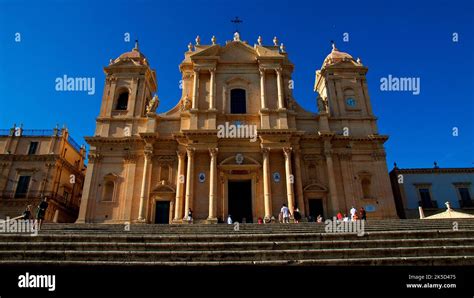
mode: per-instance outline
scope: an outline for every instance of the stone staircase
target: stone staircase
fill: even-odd
[[[181,266],[266,265],[474,265],[474,220],[467,219],[457,220],[370,220],[366,223],[364,236],[359,236],[354,233],[325,233],[324,224],[312,223],[288,224],[241,224],[237,226],[221,224],[213,225],[190,224],[178,225],[130,225],[130,230],[126,230],[124,225],[84,224],[45,224],[37,237],[26,234],[0,234],[0,265],[78,265],[95,266],[99,265],[116,266]]]

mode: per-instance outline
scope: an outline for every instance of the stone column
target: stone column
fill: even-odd
[[[210,85],[209,104],[209,109],[211,110],[215,109],[215,69],[213,68],[211,69],[210,70]]]
[[[284,107],[283,92],[282,73],[282,69],[280,68],[275,69],[277,76],[277,80],[278,98],[278,109],[283,109]]]
[[[304,195],[303,192],[302,180],[301,159],[301,149],[296,149],[295,152],[294,156],[295,160],[295,172],[296,176],[295,180],[296,182],[297,196],[298,207],[303,218],[305,215]]]
[[[268,148],[264,148],[262,149],[263,159],[263,181],[264,197],[264,201],[265,217],[267,218],[271,218],[272,214],[272,207],[271,192],[270,177],[269,156],[270,149]]]
[[[192,105],[192,109],[197,109],[197,101],[199,89],[198,83],[199,85],[199,71],[198,69],[194,69],[194,73],[193,88]]]
[[[178,159],[178,171],[176,179],[176,188],[175,209],[174,220],[177,221],[181,220],[183,217],[183,209],[182,211],[183,203],[183,190],[185,175],[184,171],[185,167],[185,157],[186,153],[185,152],[177,151]]]
[[[288,207],[291,213],[293,214],[294,210],[294,192],[293,188],[294,178],[292,174],[291,159],[291,154],[292,148],[290,147],[285,147],[283,149],[285,160],[286,183],[287,191],[287,195]]]
[[[329,141],[325,141],[325,151],[324,151],[326,159],[327,168],[328,172],[329,188],[331,204],[333,210],[334,216],[339,210],[339,206],[337,192],[335,177],[334,167],[332,157],[332,152],[331,145]]]
[[[126,178],[128,182],[125,186],[125,195],[122,201],[123,202],[122,217],[123,221],[129,222],[132,220],[132,216],[131,212],[132,208],[132,201],[130,198],[134,197],[133,196],[135,186],[134,179],[136,172],[136,168],[137,156],[131,153],[124,156],[124,163],[126,166]]]
[[[79,213],[76,223],[87,223],[91,216],[91,206],[94,202],[92,196],[96,196],[97,189],[94,189],[96,184],[94,183],[97,178],[97,173],[100,169],[100,161],[103,157],[99,154],[94,152],[90,152],[88,158],[88,169],[85,176],[83,193],[82,195]]]
[[[261,109],[266,109],[265,91],[265,69],[261,68],[260,68],[260,82],[261,100]]]
[[[184,214],[184,218],[186,219],[189,208],[191,207],[193,195],[193,191],[194,163],[194,148],[187,148],[188,164],[187,162],[186,185],[185,205]]]
[[[140,200],[139,211],[138,221],[143,222],[146,220],[145,217],[147,198],[148,200],[147,188],[149,173],[149,169],[151,162],[153,151],[152,147],[148,145],[146,145],[144,152],[145,156],[142,181],[141,188]]]
[[[209,150],[211,159],[210,162],[210,175],[209,179],[210,183],[209,188],[209,212],[208,221],[215,223],[217,223],[216,211],[217,201],[216,203],[217,197],[217,158],[218,148],[210,148]]]

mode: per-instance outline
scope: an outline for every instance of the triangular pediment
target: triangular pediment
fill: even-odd
[[[257,55],[256,51],[251,47],[243,42],[237,41],[232,41],[234,42],[229,42],[226,46],[221,49],[220,54],[220,60],[226,62],[255,62]]]
[[[273,58],[278,57],[280,58],[285,56],[281,54],[280,55],[278,48],[279,47],[271,47],[269,48],[264,46],[258,45],[256,47],[256,51],[259,57],[271,57]]]
[[[197,52],[191,55],[191,58],[207,57],[218,56],[221,48],[219,45],[212,45],[214,46],[210,46],[204,49],[201,49]]]

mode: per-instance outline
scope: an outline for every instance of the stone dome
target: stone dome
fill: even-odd
[[[339,51],[336,47],[334,43],[333,43],[331,52],[325,59],[323,63],[323,67],[334,64],[340,61],[349,60],[354,60],[354,58],[349,54],[348,53]]]

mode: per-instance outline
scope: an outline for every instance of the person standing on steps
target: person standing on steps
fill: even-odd
[[[27,205],[25,210],[22,215],[22,219],[25,220],[30,220],[32,218],[31,209],[31,205]]]
[[[354,220],[354,216],[357,212],[356,208],[353,206],[352,206],[351,210],[350,208],[351,220]]]
[[[230,214],[229,213],[227,220],[227,224],[232,225],[233,223],[233,221]]]
[[[189,208],[187,218],[188,223],[192,223],[193,221],[192,212],[191,208]]]
[[[48,198],[46,197],[44,197],[43,201],[41,201],[38,207],[37,213],[36,216],[39,225],[38,228],[41,229],[45,217],[46,211],[47,209],[49,204],[47,202]]]
[[[283,223],[289,223],[290,216],[290,212],[288,208],[285,204],[283,204],[280,212],[282,215],[283,219]]]

